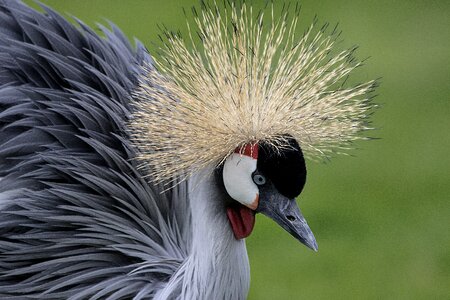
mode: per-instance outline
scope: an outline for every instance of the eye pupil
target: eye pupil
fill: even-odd
[[[253,181],[258,185],[262,185],[266,183],[266,179],[263,175],[257,174],[256,173],[253,177]]]

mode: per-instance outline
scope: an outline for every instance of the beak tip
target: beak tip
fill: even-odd
[[[318,246],[316,241],[315,238],[314,238],[307,240],[304,244],[309,248],[315,252],[318,252]]]

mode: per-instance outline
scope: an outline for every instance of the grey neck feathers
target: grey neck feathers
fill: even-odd
[[[227,219],[223,192],[218,189],[211,168],[195,174],[189,181],[189,198],[192,217],[192,245],[190,254],[179,270],[171,279],[164,290],[155,299],[246,299],[249,287],[250,277],[250,272],[248,258],[244,240],[236,240]]]

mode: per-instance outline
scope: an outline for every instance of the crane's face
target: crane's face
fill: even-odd
[[[227,215],[236,239],[246,238],[252,232],[255,220],[255,213],[259,212],[271,218],[292,235],[311,249],[317,250],[317,245],[314,236],[297,206],[295,199],[301,192],[306,181],[306,167],[302,152],[298,144],[294,139],[289,139],[290,146],[280,151],[275,151],[271,146],[263,144],[248,144],[238,149],[224,162],[222,175],[224,186],[229,196],[236,201],[227,208]]]

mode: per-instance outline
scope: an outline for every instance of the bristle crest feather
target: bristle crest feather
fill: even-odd
[[[371,111],[370,94],[377,84],[374,80],[345,88],[346,80],[353,70],[361,65],[353,56],[354,48],[335,53],[336,37],[340,34],[335,27],[331,35],[327,35],[324,26],[315,32],[315,22],[299,39],[295,34],[299,18],[297,13],[290,19],[285,11],[280,18],[274,17],[273,5],[269,9],[271,25],[264,25],[264,12],[260,11],[255,19],[252,8],[243,2],[240,7],[226,3],[222,9],[217,6],[203,6],[201,11],[196,11],[194,17],[198,38],[188,22],[189,37],[187,41],[178,34],[167,33],[161,59],[156,61],[157,70],[150,66],[144,66],[138,87],[133,93],[134,112],[129,125],[131,135],[141,154],[138,159],[150,167],[150,178],[157,182],[167,182],[179,176],[187,176],[209,164],[219,164],[237,148],[249,143],[265,142],[280,150],[287,145],[286,134],[297,140],[307,158],[314,159],[348,151],[353,141],[365,138],[358,133],[368,129],[366,120]]]

